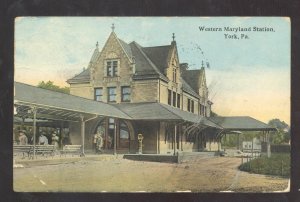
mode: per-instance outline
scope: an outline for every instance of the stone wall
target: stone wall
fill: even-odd
[[[132,68],[132,64],[128,56],[127,56],[114,33],[112,33],[106,43],[102,50],[98,59],[92,68],[91,73],[91,84],[94,92],[94,88],[99,88],[99,87],[103,88],[103,94],[102,101],[107,103],[108,99],[108,87],[116,87],[116,103],[121,103],[121,86],[132,86],[132,76],[133,72]],[[107,68],[106,63],[110,60],[118,61],[117,75],[113,77],[109,77],[107,74]]]
[[[197,99],[194,97],[184,92],[183,95],[183,109],[184,111],[188,111],[188,99],[190,99],[194,101],[194,114],[198,114],[199,108],[198,99]]]
[[[132,102],[157,102],[158,100],[158,80],[145,80],[143,81],[137,81],[133,82],[132,89],[132,93],[131,98],[132,96]]]
[[[172,139],[168,140],[166,140],[165,131],[166,133],[166,123],[162,122],[160,123],[159,134],[159,153],[162,154],[169,154],[173,153],[172,144]]]
[[[159,90],[159,94],[160,98],[159,97],[159,102],[164,104],[168,104],[168,84],[166,82],[160,81],[159,80],[159,84],[158,84],[160,88]]]

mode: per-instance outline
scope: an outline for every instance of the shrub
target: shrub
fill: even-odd
[[[277,154],[272,154],[270,158],[266,157],[268,156],[263,156],[259,158],[254,159],[240,165],[239,168],[240,170],[249,172],[253,173],[269,175],[275,175],[279,176],[288,177],[290,176],[290,163],[291,165],[290,158],[290,154],[284,153],[279,153]]]

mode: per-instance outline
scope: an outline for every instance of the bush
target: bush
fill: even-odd
[[[286,177],[290,177],[290,163],[291,165],[290,158],[290,154],[282,153],[278,154],[272,154],[270,158],[266,157],[268,156],[263,156],[259,158],[254,159],[240,165],[239,168],[240,170],[249,172],[253,173],[269,175],[273,175]]]

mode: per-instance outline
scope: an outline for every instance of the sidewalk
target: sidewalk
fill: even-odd
[[[21,165],[25,167],[37,166],[50,165],[69,163],[86,160],[101,161],[106,161],[110,160],[123,159],[123,154],[119,154],[115,155],[111,154],[85,154],[84,158],[79,156],[80,155],[73,155],[69,154],[67,155],[61,155],[63,156],[58,155],[52,156],[42,156],[38,155],[35,159],[28,159],[27,157],[23,159],[19,157],[17,158],[14,157],[15,163],[14,161],[14,167],[18,167],[19,166],[15,166],[17,163],[17,165]]]

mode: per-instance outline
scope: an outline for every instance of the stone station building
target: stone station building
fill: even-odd
[[[93,136],[98,130],[104,133],[104,151],[108,153],[138,153],[138,134],[143,134],[143,154],[172,154],[183,151],[217,151],[221,149],[220,141],[223,134],[232,130],[250,130],[269,131],[274,129],[261,122],[249,117],[211,117],[211,107],[213,103],[208,98],[208,89],[206,83],[205,68],[190,70],[187,63],[181,63],[179,58],[174,33],[173,39],[169,45],[149,47],[144,47],[136,42],[127,43],[117,37],[113,29],[101,51],[99,50],[98,42],[87,68],[67,81],[70,85],[70,95],[50,91],[15,82],[15,106],[20,109],[36,108],[37,118],[52,120],[59,120],[67,122],[73,144],[82,144],[85,151],[92,150]],[[33,118],[32,114],[27,116]]]

